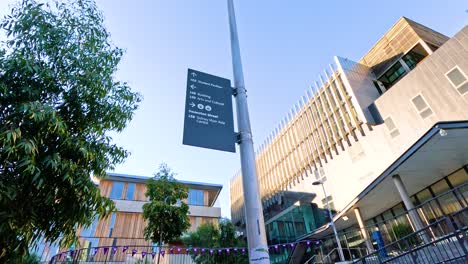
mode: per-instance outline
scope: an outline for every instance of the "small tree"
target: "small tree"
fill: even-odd
[[[62,246],[66,247],[76,241],[76,226],[89,226],[97,213],[104,218],[113,208],[112,201],[101,196],[98,189],[89,176],[105,177],[105,171],[113,168],[115,164],[122,162],[127,155],[125,150],[113,144],[108,132],[118,132],[123,130],[132,117],[140,98],[126,83],[116,80],[115,73],[123,51],[112,44],[101,13],[93,0],[47,1],[48,5],[32,0],[22,0],[0,23],[0,29],[6,37],[0,44],[0,263],[18,263],[23,261],[20,256],[28,255],[28,246],[37,243],[41,237],[53,242],[62,237]]]
[[[153,243],[157,243],[161,247],[163,242],[170,242],[177,239],[189,228],[190,224],[188,215],[189,211],[189,206],[181,200],[188,198],[188,191],[185,186],[174,179],[175,175],[166,164],[161,164],[158,171],[152,179],[148,180],[146,195],[149,199],[149,203],[143,205],[143,217],[148,221],[144,231],[145,238],[152,241]],[[158,264],[160,255],[158,254]]]
[[[236,235],[235,226],[227,219],[222,219],[217,227],[212,223],[205,223],[199,226],[197,230],[186,235],[183,239],[184,244],[188,247],[207,248],[227,248],[246,247],[246,241]],[[248,259],[247,255],[241,255],[232,253],[228,255],[224,253],[223,255],[213,254],[214,255],[200,254],[196,254],[192,251],[191,255],[194,262],[198,264],[214,264],[218,263],[235,264],[241,264],[248,263]]]

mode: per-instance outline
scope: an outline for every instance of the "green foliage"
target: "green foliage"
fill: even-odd
[[[115,164],[122,162],[128,154],[125,150],[113,144],[109,132],[123,130],[132,117],[140,98],[127,84],[116,80],[114,76],[124,51],[113,46],[103,22],[103,16],[93,0],[47,1],[52,5],[39,3],[34,0],[22,0],[0,23],[0,28],[7,37],[0,44],[0,262],[23,262],[17,257],[28,254],[27,248],[43,237],[50,241],[55,241],[62,237],[62,245],[67,246],[76,241],[76,226],[89,226],[97,213],[105,218],[114,207],[111,200],[101,197],[99,190],[91,180],[89,176],[104,177],[105,171],[113,168]]]
[[[147,189],[146,195],[150,202],[143,205],[143,216],[147,221],[147,225],[144,232],[145,238],[155,243],[159,243],[160,241],[171,242],[180,237],[190,226],[188,214],[189,212],[189,207],[185,202],[181,202],[177,205],[178,202],[188,198],[188,191],[185,186],[174,179],[175,175],[166,164],[161,164],[157,173],[146,183]]]
[[[192,232],[183,237],[183,242],[187,247],[208,248],[225,248],[246,247],[246,242],[238,236],[237,237],[234,225],[227,219],[222,219],[217,227],[211,223],[205,223],[199,226],[195,232]],[[236,264],[241,264],[248,263],[248,259],[247,255],[241,255],[232,253],[229,255],[224,254],[220,255],[216,254],[212,255],[204,254],[203,255],[199,254],[197,255],[192,253],[192,258],[195,263],[200,264],[213,264],[217,263]]]
[[[417,235],[415,235],[407,237],[409,235],[414,233],[412,228],[409,224],[403,223],[397,223],[392,225],[392,230],[395,236],[397,241],[403,238],[406,240],[398,243],[403,249],[407,249],[408,246],[413,246],[418,244],[419,242]]]
[[[40,264],[41,262],[40,263],[40,258],[35,254],[29,254],[31,255],[27,255],[23,257],[23,260],[24,264]]]

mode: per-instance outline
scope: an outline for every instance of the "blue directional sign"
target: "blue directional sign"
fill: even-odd
[[[236,140],[233,121],[232,94],[231,84],[230,80],[190,69],[188,69],[187,86],[185,110],[183,140],[183,144],[200,147],[231,152],[235,152],[235,144]]]

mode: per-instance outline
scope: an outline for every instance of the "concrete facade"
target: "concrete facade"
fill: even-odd
[[[359,62],[339,57],[334,58],[336,66],[331,67],[332,73],[328,73],[322,84],[301,106],[287,122],[273,133],[257,150],[257,160],[264,210],[271,204],[281,201],[282,192],[296,190],[316,193],[314,202],[323,207],[320,201],[325,199],[320,189],[311,185],[312,181],[326,178],[325,183],[326,192],[331,195],[334,207],[337,212],[348,210],[361,192],[371,184],[394,162],[431,128],[438,122],[468,120],[468,92],[463,93],[462,85],[466,85],[468,73],[468,27],[464,27],[452,39],[406,18],[401,18],[376,44]],[[242,223],[242,192],[239,174],[230,181],[233,223]],[[376,81],[396,63],[401,63],[405,72],[391,86],[379,91]],[[412,67],[403,60],[416,46],[428,55]],[[455,68],[465,76],[465,81],[456,88],[446,74]],[[396,204],[392,201],[386,202],[384,198],[379,204],[381,213]],[[468,162],[463,156],[453,157],[459,169]],[[440,178],[453,172],[441,169]],[[365,219],[373,216],[366,214],[365,207],[360,209]],[[315,115],[314,105],[324,108]],[[315,123],[316,129],[306,124]],[[283,137],[288,139],[278,144]],[[398,194],[396,187],[392,192]],[[340,126],[340,119],[345,121]],[[326,110],[331,103],[330,111]],[[323,93],[326,97],[320,97]]]

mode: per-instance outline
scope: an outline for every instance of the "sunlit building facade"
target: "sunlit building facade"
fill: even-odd
[[[375,244],[369,234],[374,229],[384,234],[386,242],[392,241],[390,220],[405,222],[417,231],[419,224],[427,224],[439,217],[463,209],[467,206],[468,190],[468,26],[462,29],[451,38],[404,17],[396,22],[358,62],[337,56],[331,64],[272,132],[260,145],[256,153],[256,165],[268,239],[269,244],[297,241],[301,239],[324,239],[332,234],[323,212],[328,200],[335,214],[333,219],[340,233],[341,244],[373,250]],[[237,173],[230,181],[232,221],[241,229],[245,223],[241,174]],[[405,214],[406,210],[433,199],[437,201],[437,207],[418,216]],[[306,249],[297,247],[288,259],[293,263],[302,263]],[[320,186],[313,186],[312,182],[322,180],[327,194],[325,198]]]
[[[74,260],[81,261],[101,261],[125,263],[131,263],[142,259],[141,253],[144,251],[148,253],[147,260],[152,261],[152,252],[158,250],[157,244],[152,243],[144,238],[144,230],[146,223],[143,217],[143,205],[149,201],[146,195],[146,183],[150,177],[112,173],[109,173],[107,178],[99,180],[98,185],[102,196],[110,198],[114,203],[117,210],[108,217],[102,219],[96,218],[91,226],[87,228],[78,228],[77,233],[79,237],[80,246],[75,249],[80,249],[79,256],[75,256]],[[214,206],[223,185],[197,182],[183,181],[178,181],[188,188],[188,197],[185,201],[189,206],[189,213],[190,225],[189,232],[197,229],[199,225],[210,222],[217,225],[221,216],[221,208]],[[48,260],[61,250],[57,245],[44,243],[35,249],[41,260]],[[169,263],[173,261],[182,261],[182,263],[192,263],[190,255],[181,254],[177,255],[167,253],[160,263]],[[111,248],[116,246],[121,248],[114,253],[110,251],[106,253],[101,249],[105,247]],[[130,246],[130,250],[122,252],[122,246]],[[137,254],[131,257],[131,250],[138,250]],[[100,246],[98,253],[94,255],[93,249]]]

